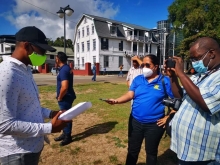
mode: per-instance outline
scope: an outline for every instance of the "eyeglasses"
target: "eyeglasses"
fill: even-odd
[[[142,63],[141,66],[141,68],[144,68],[146,65],[147,69],[148,67],[149,69],[151,64],[147,63]]]
[[[210,50],[209,50],[202,55],[203,56],[197,57],[190,57],[191,62],[195,62],[205,58],[202,57],[204,57],[208,54]]]

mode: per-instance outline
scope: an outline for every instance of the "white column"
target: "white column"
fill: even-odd
[[[137,42],[137,54],[139,57],[139,42]]]
[[[132,32],[132,40],[134,40],[134,29]]]
[[[145,48],[146,44],[144,42],[143,47],[143,56],[145,56]]]
[[[152,43],[148,43],[148,54],[152,53],[150,51],[150,44]]]
[[[131,43],[131,53],[133,56],[133,40]]]

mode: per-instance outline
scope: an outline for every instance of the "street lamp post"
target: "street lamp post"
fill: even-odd
[[[166,50],[166,38],[168,34],[167,32],[162,33],[164,34],[164,38],[163,43],[164,41],[164,47],[163,60],[163,64],[165,60]]]
[[[64,53],[66,53],[66,15],[71,16],[74,11],[74,10],[69,7],[69,5],[63,8],[61,6],[60,9],[57,13],[57,15],[61,18],[65,17],[64,18]]]
[[[163,64],[165,60],[166,48],[166,38],[168,34],[166,30],[166,28],[161,28],[163,29],[153,29],[149,31],[152,33],[151,36],[153,35],[154,32],[154,37],[155,37],[160,48],[160,59],[159,57],[160,63],[160,72],[162,71],[162,67],[161,65],[163,61]],[[151,43],[152,41],[152,37],[151,38]],[[163,37],[163,41],[162,39]],[[158,41],[159,39],[159,43]],[[162,51],[163,49],[163,53]]]

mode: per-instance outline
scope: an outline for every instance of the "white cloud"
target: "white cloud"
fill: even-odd
[[[11,11],[4,13],[5,18],[9,20],[18,30],[23,27],[28,26],[35,26],[41,29],[45,33],[48,38],[52,38],[54,41],[58,37],[64,36],[64,20],[58,17],[56,13],[61,7],[66,7],[68,4],[74,11],[71,17],[66,16],[66,38],[73,39],[74,31],[76,24],[81,17],[83,13],[84,13],[110,18],[114,18],[119,11],[119,7],[114,5],[113,3],[105,0],[61,0],[20,0],[15,0],[16,4]],[[41,9],[47,10],[45,11]],[[50,13],[54,13],[54,15]]]

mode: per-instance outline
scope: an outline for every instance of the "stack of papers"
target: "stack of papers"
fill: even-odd
[[[79,103],[65,112],[60,115],[58,119],[63,120],[71,120],[75,117],[82,113],[86,110],[92,107],[92,106],[91,102],[82,102],[80,103]]]

